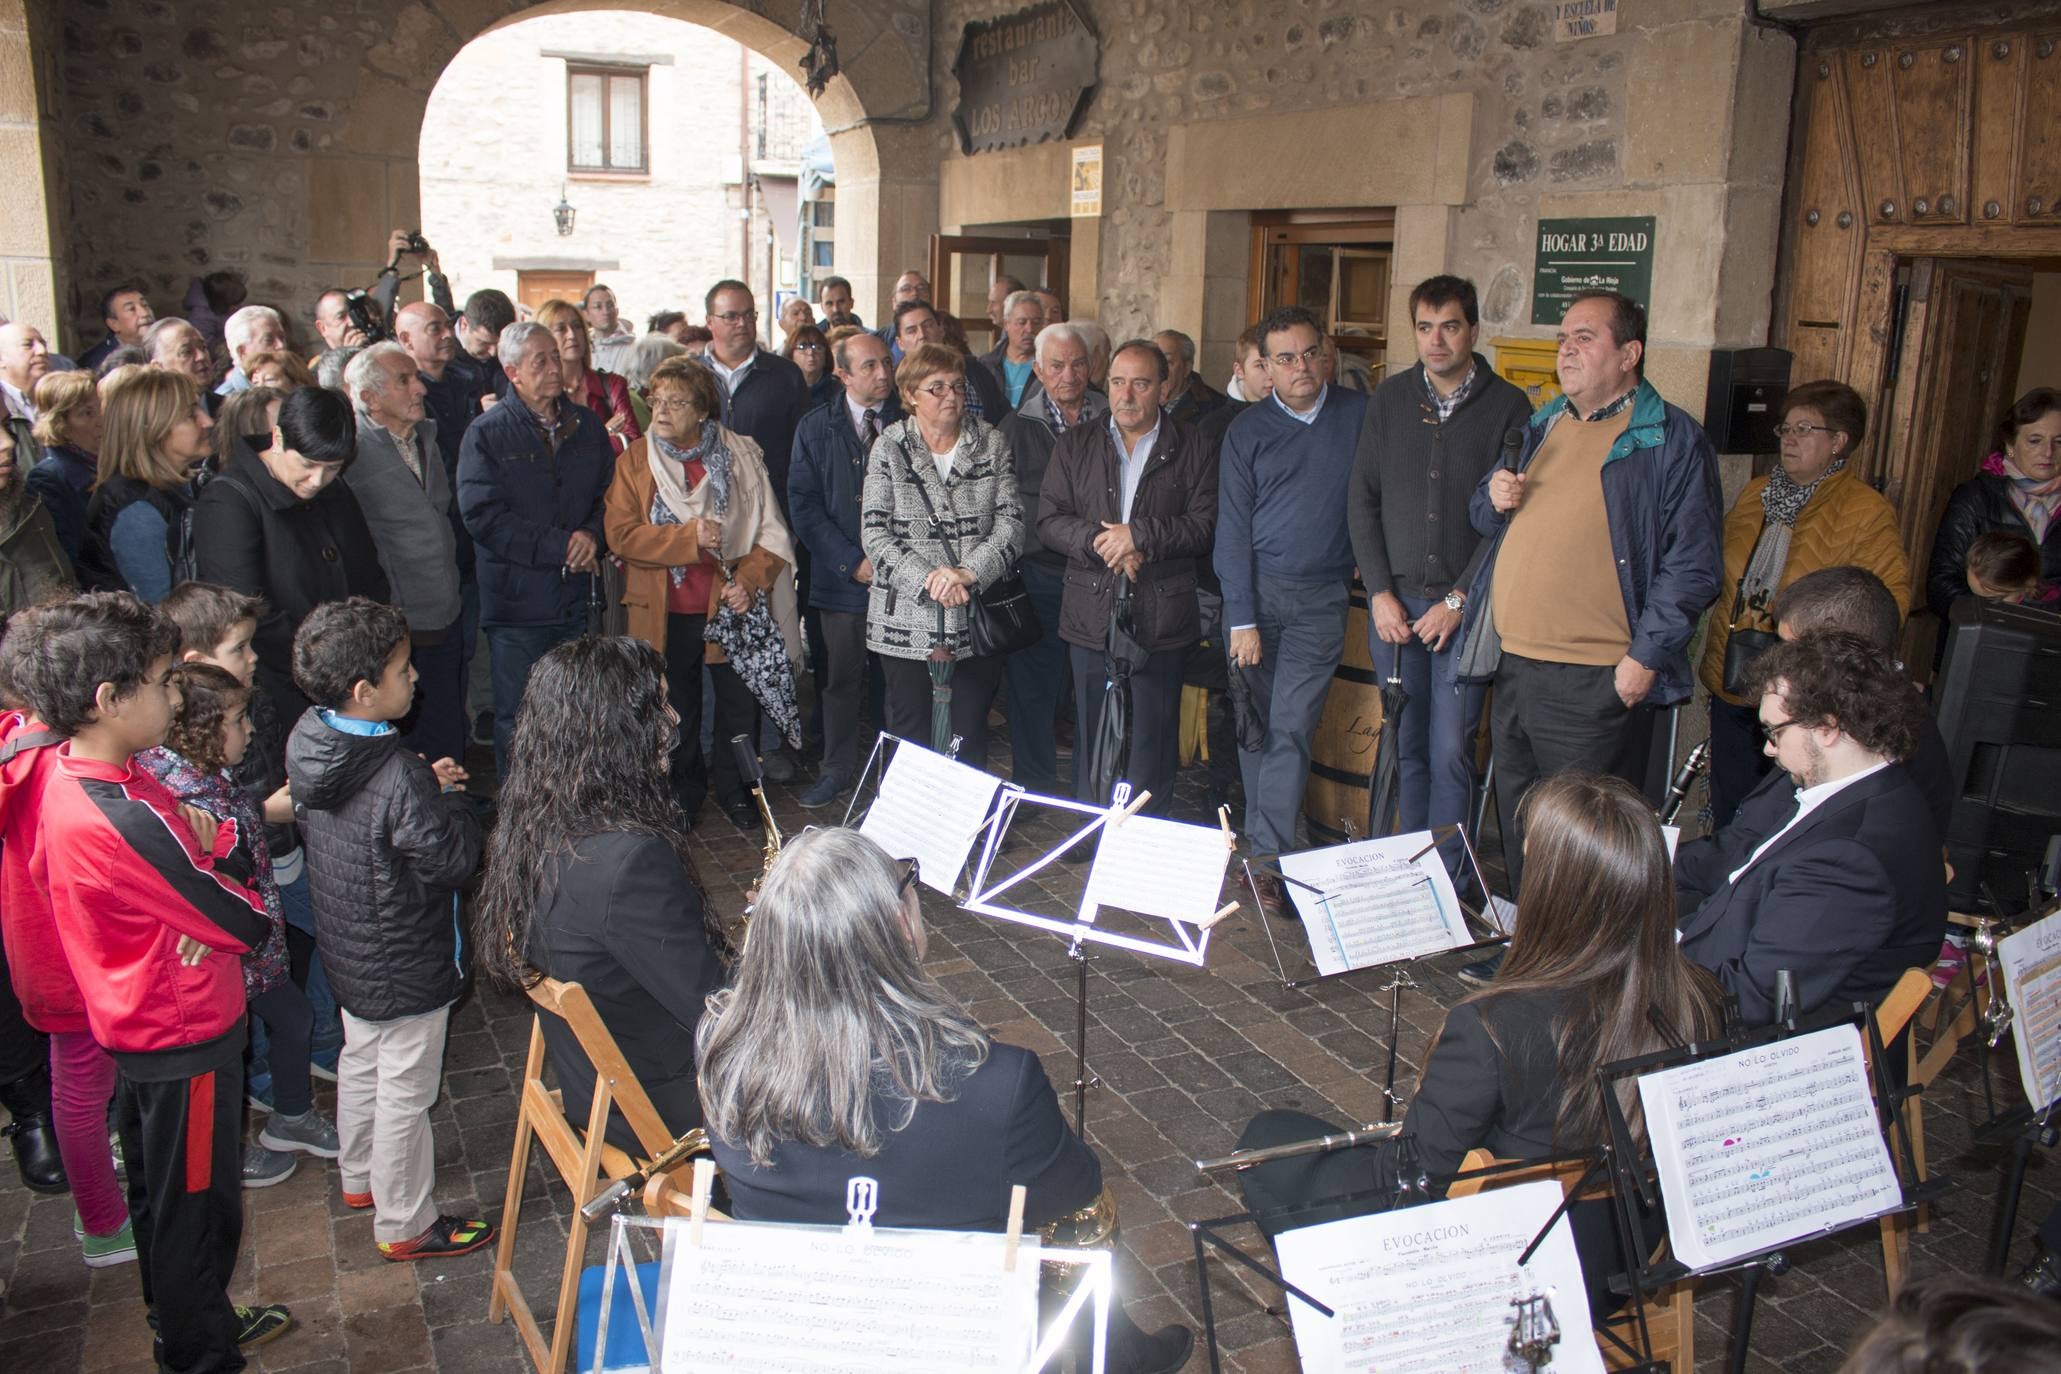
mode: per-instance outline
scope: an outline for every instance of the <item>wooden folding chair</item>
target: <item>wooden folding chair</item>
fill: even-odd
[[[1919,1064],[1914,1035],[1907,1034],[1913,1017],[1935,990],[1928,970],[1915,968],[1906,970],[1875,1011],[1875,1029],[1886,1051],[1903,1035],[1907,1083],[1920,1087]],[[1888,1294],[1894,1299],[1908,1265],[1910,1230],[1914,1223],[1914,1213],[1902,1212],[1879,1219]],[[1925,1180],[1921,1095],[1914,1093],[1905,1100],[1901,1109],[1911,1144],[1916,1177],[1903,1179],[1908,1188]],[[1899,1171],[1903,1172],[1901,1161],[1892,1154]]]
[[[540,1020],[534,1025],[520,1090],[520,1105],[492,1280],[489,1321],[510,1314],[539,1374],[563,1374],[574,1341],[578,1286],[590,1228],[579,1210],[611,1181],[624,1178],[660,1154],[675,1141],[580,984],[541,978],[528,992],[540,1015],[556,1016],[568,1025],[595,1071],[595,1095],[584,1131],[578,1131],[565,1119],[562,1092],[547,1088],[542,1077],[547,1053]],[[571,1192],[573,1204],[551,1335],[548,1344],[511,1268],[533,1134]],[[619,1108],[637,1138],[643,1161],[636,1161],[604,1139],[612,1105]]]
[[[1695,1369],[1695,1333],[1692,1278],[1675,1282],[1647,1300],[1642,1311],[1655,1359],[1667,1362],[1670,1369],[1688,1374]],[[1586,1166],[1578,1161],[1513,1168],[1503,1173],[1481,1178],[1463,1178],[1451,1186],[1447,1197],[1469,1196],[1483,1190],[1553,1178],[1568,1192],[1580,1185]],[[1624,1347],[1637,1348],[1638,1312],[1627,1306],[1598,1324],[1595,1336],[1607,1370],[1627,1369],[1639,1362]],[[1494,1157],[1485,1149],[1474,1149],[1462,1160],[1462,1172],[1471,1172],[1511,1163]],[[1579,1195],[1583,1201],[1610,1197],[1612,1192],[1608,1184],[1591,1187]]]

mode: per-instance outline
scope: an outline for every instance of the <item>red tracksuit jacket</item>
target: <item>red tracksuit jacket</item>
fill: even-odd
[[[224,1035],[239,1024],[246,1008],[239,954],[265,939],[270,923],[262,897],[218,866],[241,841],[234,821],[222,821],[211,853],[203,853],[170,792],[133,762],[122,768],[73,757],[68,744],[60,747],[41,805],[42,851],[56,924],[96,1041],[114,1053],[145,1053],[186,1047]],[[215,951],[193,968],[180,963],[177,946],[183,934]]]
[[[65,956],[49,902],[47,877],[42,859],[39,823],[46,780],[54,768],[59,740],[38,721],[18,711],[0,714],[0,755],[12,748],[13,756],[0,763],[0,938],[4,938],[9,976],[27,1023],[45,1033],[87,1031],[88,1025],[83,997]]]

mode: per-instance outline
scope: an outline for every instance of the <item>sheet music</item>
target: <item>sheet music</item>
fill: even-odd
[[[949,897],[971,851],[973,840],[1002,784],[995,777],[907,741],[900,741],[884,772],[877,796],[858,829],[894,858],[917,858],[921,883]]]
[[[2061,1096],[2061,913],[2056,913],[1999,940],[1996,961],[2003,973],[2005,991],[2013,1011],[2012,1034],[2022,1084],[2033,1109],[2038,1112]]]
[[[1640,1077],[1638,1084],[1668,1216],[1675,1257],[1692,1269],[1707,1268],[1878,1215],[1902,1203],[1902,1194],[1868,1085],[1860,1029],[1842,1025]]]
[[[1119,823],[1101,826],[1097,849],[1085,886],[1084,907],[1106,906],[1145,915],[1198,922],[1211,916],[1219,907],[1230,853],[1219,827],[1188,824],[1151,817],[1131,816]]]
[[[1289,1299],[1292,1325],[1304,1374],[1478,1374],[1503,1371],[1516,1298],[1545,1290],[1563,1335],[1550,1364],[1556,1374],[1601,1374],[1604,1368],[1591,1328],[1584,1281],[1568,1220],[1560,1217],[1524,1271],[1515,1262],[1562,1200],[1561,1184],[1546,1179],[1387,1213],[1359,1217],[1283,1232],[1275,1241],[1283,1276],[1337,1312],[1328,1319],[1297,1298]]]
[[[1281,855],[1278,862],[1283,874],[1321,890],[1321,895],[1293,883],[1283,884],[1303,922],[1319,975],[1327,975],[1415,958],[1472,943],[1453,884],[1428,831]]]
[[[1014,1272],[1003,1271],[1003,1235],[876,1228],[862,1239],[840,1227],[710,1221],[698,1249],[688,1243],[689,1220],[675,1217],[665,1223],[662,1311],[662,1374],[833,1374],[872,1369],[928,1374],[1018,1370],[1033,1347],[1037,1327],[1038,1243],[1035,1233],[1022,1236]]]

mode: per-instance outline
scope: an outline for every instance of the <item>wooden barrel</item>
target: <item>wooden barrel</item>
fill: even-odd
[[[1311,765],[1304,798],[1304,815],[1313,841],[1320,844],[1343,842],[1348,819],[1355,834],[1365,835],[1369,780],[1375,760],[1382,715],[1378,676],[1369,656],[1370,617],[1366,590],[1356,581],[1351,591],[1342,659],[1337,667],[1312,742]]]

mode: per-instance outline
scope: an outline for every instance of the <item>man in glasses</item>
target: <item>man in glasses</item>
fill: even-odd
[[[1769,1024],[1778,1018],[1777,974],[1793,975],[1798,1016],[1828,1004],[1880,1001],[1906,969],[1932,963],[1946,929],[1946,896],[1940,837],[1925,794],[1903,761],[1916,755],[1924,705],[1889,655],[1857,634],[1816,630],[1767,650],[1753,663],[1748,695],[1756,700],[1765,749],[1790,786],[1764,785],[1749,796],[1734,820],[1714,835],[1682,846],[1675,865],[1678,892],[1711,894],[1683,916],[1679,929],[1682,955],[1709,969],[1737,1000],[1746,1025]]]
[[[1261,747],[1239,754],[1246,795],[1244,829],[1253,853],[1264,858],[1295,849],[1297,816],[1307,779],[1312,739],[1343,644],[1353,555],[1347,524],[1347,493],[1368,397],[1326,385],[1321,369],[1321,328],[1309,310],[1291,306],[1274,312],[1260,326],[1261,348],[1273,395],[1242,412],[1226,431],[1220,458],[1218,518],[1213,560],[1222,588],[1230,660],[1246,675],[1266,731]],[[1289,913],[1277,880],[1265,874],[1258,894],[1271,914]]]
[[[707,327],[713,336],[703,359],[719,382],[723,400],[722,422],[733,432],[751,437],[760,447],[783,522],[792,528],[787,489],[793,441],[800,420],[813,408],[806,379],[795,363],[759,346],[757,330],[759,319],[751,289],[741,281],[723,280],[706,294]],[[765,763],[766,776],[778,784],[794,781],[798,767],[785,748],[773,748],[760,740],[768,750]],[[811,570],[810,557],[805,545],[797,548],[797,585],[802,604],[807,604]],[[812,661],[824,662],[820,633],[811,623],[807,627]]]
[[[1655,709],[1686,701],[1693,686],[1686,654],[1701,617],[1717,596],[1722,570],[1722,499],[1715,456],[1702,427],[1643,380],[1646,316],[1642,306],[1617,292],[1587,291],[1574,297],[1559,328],[1556,372],[1564,394],[1539,409],[1524,431],[1521,447],[1482,478],[1470,501],[1470,522],[1490,542],[1463,589],[1457,672],[1464,681],[1493,676],[1492,724],[1495,783],[1511,885],[1520,882],[1523,844],[1517,804],[1533,781],[1570,767],[1615,774],[1644,787]],[[1485,982],[1494,969],[1470,964],[1460,977]]]

